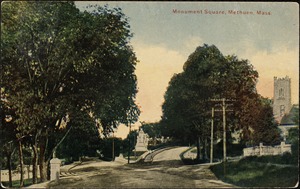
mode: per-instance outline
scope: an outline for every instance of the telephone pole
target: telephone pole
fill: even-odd
[[[129,141],[128,144],[129,144],[128,151],[128,165],[130,162],[130,140],[131,126],[131,119],[129,122],[129,128],[128,141]]]
[[[226,115],[225,98],[223,98],[222,101],[223,118],[223,160],[225,163],[226,159]]]
[[[113,162],[115,160],[115,156],[114,147],[115,149],[114,144],[114,132],[113,130],[112,143],[112,160]]]
[[[214,107],[212,107],[212,127],[211,132],[213,132],[213,125],[214,111],[222,111],[223,115],[223,162],[226,162],[227,149],[226,148],[226,111],[233,111],[231,110],[226,110],[226,108],[233,104],[226,104],[226,102],[231,102],[236,100],[227,99],[223,98],[221,99],[213,99],[209,100],[212,102],[216,102],[217,104],[222,106],[222,110],[214,110]],[[211,138],[213,138],[213,133],[211,133]],[[211,160],[212,158],[212,151],[211,153]],[[213,142],[211,139],[211,143]]]
[[[222,110],[215,110],[218,111],[222,111],[223,115],[223,170],[224,178],[226,175],[226,160],[227,162],[226,153],[227,155],[226,148],[226,111],[234,111],[232,110],[226,110],[227,106],[233,105],[231,104],[226,104],[226,102],[231,102],[236,100],[232,100],[223,98],[221,99],[212,99],[209,101],[215,102],[219,105],[223,106],[222,107]],[[213,126],[213,111],[212,113],[212,128]],[[211,162],[212,160],[212,154],[211,156]],[[212,134],[211,134],[212,136],[214,135]],[[213,108],[212,110],[214,110]],[[212,144],[212,141],[211,142]]]
[[[213,133],[214,127],[213,129],[214,125],[214,107],[212,107],[212,112],[211,127],[211,139],[210,154],[210,163],[214,162],[213,161]]]

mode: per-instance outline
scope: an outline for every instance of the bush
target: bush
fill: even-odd
[[[237,144],[227,143],[226,148],[227,146],[227,156],[229,157],[242,156],[243,154],[243,148],[245,148],[245,145],[243,144]],[[214,145],[214,158],[223,159],[223,142],[222,140],[216,145]]]
[[[289,130],[289,134],[287,140],[292,146],[291,145],[292,155],[292,160],[293,164],[298,164],[299,152],[299,128],[292,128]]]

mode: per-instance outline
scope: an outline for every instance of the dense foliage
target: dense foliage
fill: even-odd
[[[157,138],[161,137],[161,128],[160,128],[161,126],[159,122],[151,123],[142,122],[142,124],[141,128],[144,132],[148,134],[149,138]]]
[[[188,58],[184,65],[184,72],[173,75],[165,94],[165,101],[162,107],[163,111],[162,122],[162,130],[167,131],[162,135],[168,135],[178,139],[191,142],[199,141],[205,148],[210,137],[211,109],[213,106],[217,110],[222,110],[219,103],[212,102],[213,99],[227,99],[226,104],[226,110],[232,110],[233,112],[226,111],[226,131],[230,141],[231,133],[235,131],[240,131],[240,137],[243,141],[251,144],[255,144],[262,140],[268,144],[278,143],[279,139],[279,133],[276,127],[272,114],[271,104],[266,103],[264,99],[256,92],[256,86],[258,74],[247,60],[240,60],[235,56],[224,56],[214,45],[210,46],[206,45],[197,48]],[[222,112],[215,112],[215,139],[221,138],[222,126]],[[257,135],[261,130],[265,130],[261,135]],[[265,137],[266,131],[269,136]]]
[[[299,127],[295,128],[292,128],[290,129],[288,134],[287,141],[289,143],[291,143],[292,156],[292,160],[295,164],[299,164]]]
[[[40,159],[41,180],[46,180],[47,164],[59,142],[67,132],[72,125],[76,125],[74,117],[80,112],[85,116],[92,118],[97,125],[99,129],[105,132],[111,132],[113,127],[117,127],[121,123],[127,124],[136,121],[139,114],[139,110],[135,103],[135,95],[137,91],[136,83],[135,66],[137,61],[129,41],[132,36],[127,18],[119,8],[112,9],[98,6],[90,7],[90,11],[80,12],[75,6],[73,2],[6,2],[2,3],[1,32],[1,103],[3,107],[2,111],[8,109],[16,115],[12,122],[17,125],[16,139],[21,144],[27,142],[31,145],[34,155],[34,166],[38,165],[36,159]],[[2,114],[9,115],[10,111]]]

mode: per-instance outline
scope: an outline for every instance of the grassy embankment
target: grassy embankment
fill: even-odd
[[[298,163],[291,162],[288,155],[284,155],[282,156],[274,156],[252,157],[244,158],[239,161],[231,162],[226,162],[225,177],[224,174],[224,168],[223,163],[211,166],[211,169],[216,176],[221,180],[225,182],[233,184],[237,186],[244,187],[293,187],[297,184],[298,180],[298,174],[299,168]]]

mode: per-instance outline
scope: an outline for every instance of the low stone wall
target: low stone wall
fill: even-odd
[[[259,146],[258,146],[246,148],[243,149],[243,155],[246,156],[254,156],[271,155],[279,155],[284,153],[287,152],[291,153],[291,145],[289,144],[285,144],[285,142],[281,142],[281,144],[276,146],[263,146],[263,145],[261,142]]]

